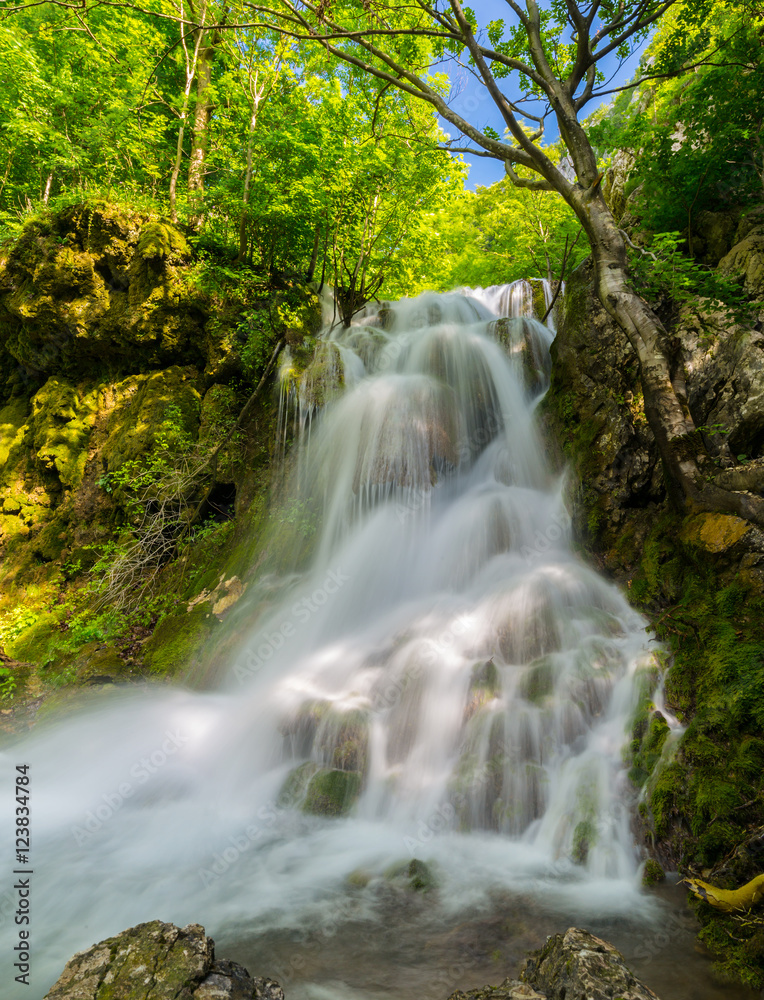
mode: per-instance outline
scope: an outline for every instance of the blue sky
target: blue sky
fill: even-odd
[[[500,113],[491,99],[485,87],[466,71],[450,66],[448,71],[453,83],[451,107],[463,117],[478,127],[490,126],[500,134],[504,131],[504,123]],[[476,156],[465,155],[464,160],[471,166],[465,187],[472,189],[479,185],[489,185],[500,180],[505,176],[503,162]],[[600,67],[608,78],[612,75],[608,88],[622,85],[632,78],[638,66],[642,47],[619,68],[617,57],[613,54],[604,60]],[[508,25],[516,22],[516,16],[504,0],[475,0],[472,5],[478,21],[481,26],[495,19],[503,18]],[[546,139],[551,143],[557,139],[558,133],[552,115],[546,121]],[[616,94],[601,100],[593,100],[583,113],[587,116],[594,112],[601,104],[610,102]],[[441,126],[452,135],[456,135],[454,127],[447,122],[441,120]],[[501,82],[511,88],[511,78]]]

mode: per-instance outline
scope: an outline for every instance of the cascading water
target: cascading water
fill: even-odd
[[[349,329],[327,332],[310,378],[292,376],[289,357],[282,368],[282,430],[304,428],[293,505],[317,533],[311,569],[283,583],[285,592],[243,640],[224,690],[213,695],[163,689],[113,697],[85,714],[37,730],[2,755],[4,790],[19,762],[32,765],[35,995],[41,995],[73,952],[142,920],[199,921],[223,944],[279,932],[288,935],[333,920],[377,928],[400,866],[415,857],[427,863],[438,886],[430,895],[430,913],[480,908],[492,893],[525,894],[552,910],[575,917],[650,911],[637,889],[637,865],[621,751],[644,678],[654,678],[655,665],[642,622],[620,594],[572,554],[562,481],[550,473],[534,423],[534,409],[548,381],[551,330],[533,318],[533,288],[527,284],[482,292],[422,297],[367,311]],[[287,996],[360,996],[360,992],[311,992],[309,970],[291,982]],[[1,909],[3,950],[15,933],[7,903]],[[254,973],[285,976],[277,964]],[[3,996],[30,996],[22,985]]]

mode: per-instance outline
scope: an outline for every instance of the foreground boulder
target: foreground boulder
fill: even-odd
[[[520,972],[521,980],[506,979],[500,986],[487,986],[466,992],[456,991],[448,1000],[658,1000],[657,995],[635,978],[626,965],[622,956],[613,946],[586,931],[571,927],[564,935],[559,934],[549,938],[543,948],[529,954]]]
[[[284,1000],[284,994],[278,984],[270,980],[251,977],[244,967],[234,962],[215,960],[214,940],[205,935],[204,928],[195,923],[181,928],[157,920],[139,925],[96,944],[86,951],[76,954],[67,964],[61,976],[43,1000],[155,1000]]]
[[[508,978],[500,986],[487,986],[467,992],[458,991],[452,994],[449,1000],[546,1000],[545,995],[537,992],[529,985],[516,980],[512,980]]]
[[[610,944],[581,929],[571,927],[566,933],[552,936],[542,948],[530,954],[520,972],[523,981],[545,994],[548,1000],[617,1000],[658,1000],[655,993],[643,984],[630,972],[621,954]]]

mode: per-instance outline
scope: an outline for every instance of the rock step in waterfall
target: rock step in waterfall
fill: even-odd
[[[256,583],[236,609],[241,640],[222,691],[202,693],[168,689],[116,693],[95,709],[35,731],[1,758],[4,773],[22,758],[31,765],[35,800],[34,869],[46,896],[34,925],[39,975],[50,984],[68,956],[98,938],[160,915],[180,925],[202,920],[222,943],[274,932],[294,933],[349,921],[386,927],[385,893],[414,857],[427,873],[430,915],[478,905],[493,892],[524,893],[559,913],[655,915],[637,888],[638,858],[629,826],[632,801],[620,756],[630,717],[658,680],[643,621],[619,592],[573,555],[562,480],[548,468],[533,413],[547,383],[552,330],[535,319],[549,303],[549,288],[522,283],[508,287],[421,297],[367,309],[348,329],[326,328],[312,360],[288,354],[281,365],[280,440],[296,433],[291,486],[275,517],[313,552],[310,567],[267,579],[268,607],[255,606]],[[13,930],[7,922],[0,930],[4,948]],[[247,600],[252,623],[241,626]]]

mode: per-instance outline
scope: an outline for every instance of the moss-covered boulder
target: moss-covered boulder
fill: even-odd
[[[521,980],[544,994],[548,1000],[612,1000],[615,996],[622,1000],[657,1000],[656,994],[633,975],[626,965],[623,956],[612,945],[584,930],[571,927],[566,933],[552,936],[542,948],[528,956],[521,970]]]
[[[90,377],[110,371],[133,370],[203,358],[204,307],[186,275],[193,256],[183,234],[170,223],[106,205],[77,205],[45,218],[30,221],[0,268],[0,344],[28,375],[64,375],[75,378]]]
[[[335,769],[321,769],[315,773],[308,783],[302,809],[307,812],[319,815],[338,817],[349,813],[361,792],[361,776],[358,772]]]
[[[645,862],[642,874],[642,885],[648,888],[665,880],[665,873],[661,865],[655,859],[649,859]]]
[[[203,926],[194,923],[182,928],[156,920],[136,926],[98,943],[74,956],[67,964],[61,976],[45,996],[44,1000],[243,1000],[248,997],[263,1000],[285,1000],[280,986],[271,980],[252,978],[244,967],[226,960],[216,960],[214,941],[206,936]]]

